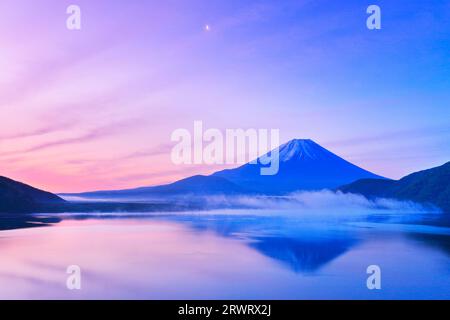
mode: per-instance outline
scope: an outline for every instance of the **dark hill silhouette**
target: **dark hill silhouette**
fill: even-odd
[[[408,200],[420,203],[431,204],[439,207],[445,211],[450,213],[450,162],[441,166],[411,174],[397,181],[390,180],[368,179],[359,180],[353,183],[337,188],[344,193],[354,193],[363,195],[369,198],[374,198],[378,197],[391,198],[401,200]]]
[[[0,177],[0,212],[6,213],[29,212],[41,209],[52,204],[61,204],[66,202],[63,199],[56,195],[30,186],[26,184],[4,177]]]

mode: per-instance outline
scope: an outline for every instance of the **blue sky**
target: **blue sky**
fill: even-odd
[[[397,179],[411,172],[442,164],[450,160],[450,1],[332,1],[310,0],[256,1],[214,0],[126,1],[87,0],[71,1],[49,0],[4,0],[0,5],[0,69],[0,117],[7,120],[0,129],[0,162],[2,174],[54,191],[77,191],[128,187],[168,182],[191,174],[212,172],[220,168],[207,166],[181,168],[172,166],[167,148],[171,132],[178,128],[192,128],[194,120],[202,120],[208,128],[280,128],[283,142],[295,138],[309,138],[354,163],[381,175]],[[66,6],[77,3],[82,11],[82,30],[74,32],[65,28]],[[382,30],[367,30],[367,7],[372,4],[380,5],[382,15]]]

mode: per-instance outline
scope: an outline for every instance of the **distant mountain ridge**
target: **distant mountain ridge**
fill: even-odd
[[[438,167],[414,173],[396,181],[382,178],[355,166],[309,140],[294,140],[279,147],[280,163],[280,176],[259,176],[260,164],[254,165],[247,164],[235,169],[221,171],[209,176],[193,176],[165,185],[124,190],[101,191],[77,194],[64,194],[84,198],[111,200],[123,198],[121,202],[77,202],[68,202],[56,195],[4,177],[0,177],[0,213],[51,212],[111,212],[120,211],[139,212],[161,210],[180,210],[201,208],[203,203],[196,201],[196,196],[222,195],[276,195],[298,190],[315,190],[319,183],[321,190],[325,188],[342,192],[360,194],[368,198],[388,198],[411,201],[438,206],[446,212],[450,212],[450,162]],[[373,178],[356,179],[352,182],[333,188],[325,186],[333,186],[342,179],[353,179],[358,176],[368,176]],[[153,198],[159,201],[147,202]],[[134,201],[141,199],[145,202]]]
[[[51,204],[58,204],[65,203],[65,200],[56,195],[30,186],[20,182],[18,182],[8,178],[0,176],[0,212],[7,213],[27,212],[36,210]]]
[[[124,190],[97,191],[78,194],[84,197],[125,197],[132,197],[134,198],[145,197],[149,195],[159,196],[170,195],[200,195],[231,194],[248,194],[250,191],[235,184],[225,179],[218,177],[196,175],[169,184],[158,186],[146,187]]]
[[[265,176],[261,175],[262,164],[246,164],[237,168],[220,171],[208,176],[195,176],[180,180],[170,184],[160,186],[136,188],[124,190],[99,191],[76,194],[62,194],[62,196],[75,196],[91,198],[120,198],[129,197],[133,198],[152,197],[160,195],[187,195],[191,194],[200,195],[213,195],[222,194],[226,195],[243,194],[255,194],[280,195],[302,190],[333,189],[356,180],[366,178],[384,179],[384,178],[356,166],[332,153],[311,140],[295,139],[277,148],[279,155],[279,162],[280,166],[278,174],[271,176]]]
[[[446,212],[450,212],[450,162],[441,166],[411,174],[397,181],[391,180],[367,179],[359,180],[347,185],[341,186],[338,190],[347,193],[351,193],[360,194],[368,198],[391,198],[399,200],[408,200],[420,203],[431,204],[437,206]]]

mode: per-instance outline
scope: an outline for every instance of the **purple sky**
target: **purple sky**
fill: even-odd
[[[0,174],[56,192],[68,192],[123,188],[168,182],[193,174],[206,174],[221,168],[210,166],[175,166],[170,160],[170,135],[177,128],[192,129],[194,120],[202,120],[207,128],[280,128],[282,142],[295,138],[309,138],[348,160],[378,174],[394,178],[419,170],[442,164],[450,160],[450,2],[441,0],[423,3],[416,1],[313,1],[303,0],[263,1],[209,0],[121,1],[1,0],[0,9]],[[69,4],[78,4],[82,11],[82,31],[69,31],[66,27],[66,9]],[[382,8],[382,30],[372,31],[366,28],[366,7],[376,3]]]

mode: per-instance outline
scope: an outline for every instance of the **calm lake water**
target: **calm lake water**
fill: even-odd
[[[450,299],[450,228],[420,225],[415,219],[404,220],[401,215],[383,214],[338,216],[332,214],[265,211],[218,211],[201,213],[163,214],[114,218],[110,216],[64,216],[61,222],[43,227],[0,231],[0,298],[7,299],[282,299]],[[82,289],[71,291],[66,288],[66,268],[70,265],[79,265],[82,271]],[[382,290],[367,290],[366,281],[368,276],[365,271],[369,265],[379,265],[382,272]]]

